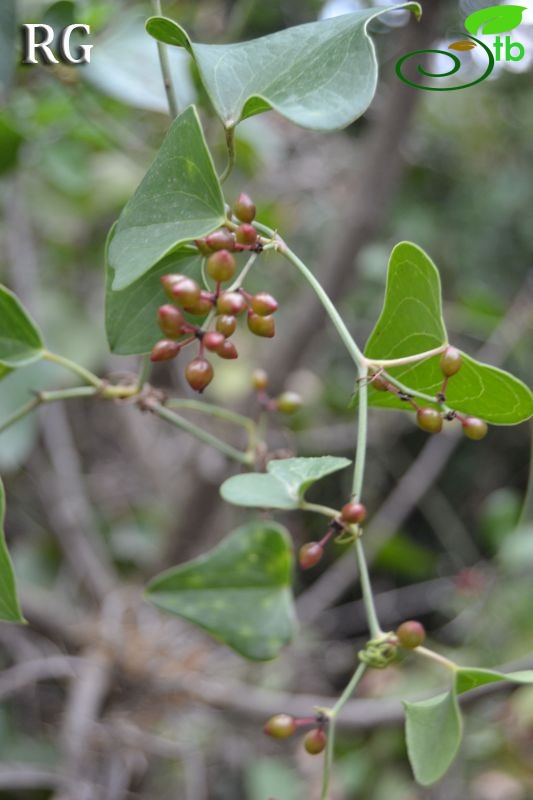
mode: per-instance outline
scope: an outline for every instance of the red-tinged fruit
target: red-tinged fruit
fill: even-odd
[[[227,338],[231,336],[235,332],[237,323],[235,316],[224,314],[217,317],[215,325],[217,331],[222,334]]]
[[[226,340],[223,334],[215,331],[206,332],[202,338],[202,343],[206,349],[212,352],[218,352],[220,348],[225,342]]]
[[[163,339],[156,343],[153,348],[150,355],[150,361],[155,362],[170,360],[176,357],[180,350],[180,345],[175,341],[168,339]]]
[[[262,316],[250,311],[247,318],[248,329],[254,334],[261,337],[272,338],[275,334],[275,324],[273,316]]]
[[[174,305],[166,304],[158,308],[157,316],[159,325],[163,333],[170,339],[176,339],[181,337],[187,331],[184,329],[185,321],[180,311]]]
[[[214,371],[212,365],[204,358],[199,357],[192,360],[187,366],[185,372],[185,376],[187,381],[193,390],[202,393],[212,380],[214,375]]]
[[[448,378],[456,374],[460,369],[462,365],[462,360],[460,351],[450,345],[442,354],[440,360],[440,369],[444,376]]]
[[[197,299],[190,305],[185,306],[184,310],[193,315],[194,316],[200,316],[205,315],[212,310],[214,303],[213,295],[209,292],[205,290],[201,290]]]
[[[297,728],[296,721],[292,716],[284,713],[273,715],[265,724],[263,729],[266,734],[279,739],[284,739],[293,735]]]
[[[387,382],[381,375],[377,374],[371,379],[370,384],[375,390],[379,391],[384,392],[389,390],[389,386]]]
[[[443,422],[441,414],[435,409],[429,407],[425,407],[417,410],[417,422],[420,428],[425,431],[433,434],[438,433],[442,430]]]
[[[320,562],[323,556],[324,552],[322,545],[318,542],[310,542],[303,545],[300,549],[298,558],[300,567],[304,570],[310,569]]]
[[[250,305],[253,312],[261,316],[267,316],[274,313],[278,309],[278,304],[273,296],[265,292],[261,292],[251,298]]]
[[[212,279],[218,282],[222,282],[230,280],[234,275],[236,267],[236,263],[232,254],[227,250],[222,249],[212,254],[207,261],[207,272]]]
[[[243,223],[236,229],[235,236],[237,243],[247,246],[253,246],[257,243],[258,235],[257,231],[254,226],[248,223]]]
[[[340,515],[343,522],[351,524],[360,524],[366,519],[367,513],[367,509],[362,503],[356,502],[349,502],[342,507]]]
[[[254,389],[258,391],[263,391],[267,389],[268,383],[268,376],[267,372],[263,369],[255,369],[252,375],[252,385]]]
[[[220,347],[218,348],[217,353],[218,356],[224,359],[234,359],[238,358],[238,352],[235,346],[230,340],[224,339],[224,340]]]
[[[217,304],[217,309],[220,314],[235,316],[239,315],[246,309],[247,305],[245,298],[239,292],[224,292],[218,297]]]
[[[396,635],[401,646],[407,649],[414,649],[422,644],[426,637],[426,633],[424,627],[419,621],[410,620],[401,624],[396,631]]]
[[[233,234],[226,228],[221,228],[206,237],[205,241],[208,247],[212,250],[218,251],[221,250],[233,250],[235,245],[235,239]]]
[[[256,207],[251,198],[246,194],[242,192],[239,195],[233,207],[233,214],[242,222],[247,223],[251,223],[255,217],[256,213]]]
[[[174,281],[170,284],[169,289],[170,296],[182,307],[187,308],[193,306],[198,300],[200,296],[200,287],[196,281],[184,275],[180,280]]]
[[[317,755],[323,752],[327,743],[327,737],[323,730],[317,728],[308,732],[304,738],[304,747],[307,752],[312,755]]]
[[[286,414],[292,414],[301,409],[303,402],[302,398],[298,393],[291,391],[285,391],[276,398],[276,409],[280,412]]]
[[[475,441],[483,439],[488,434],[488,427],[486,422],[478,418],[472,417],[468,417],[462,421],[464,435],[468,438]]]

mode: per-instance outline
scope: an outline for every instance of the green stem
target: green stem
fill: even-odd
[[[317,513],[325,516],[331,519],[337,518],[339,515],[339,511],[330,507],[318,504],[312,503],[302,500],[299,506],[301,510]]]
[[[225,128],[225,134],[228,157],[227,165],[219,178],[221,184],[228,178],[232,171],[235,163],[235,127]]]
[[[41,402],[38,396],[36,396],[29,401],[11,415],[2,423],[0,423],[0,434],[14,424],[37,408]]]
[[[255,428],[255,424],[252,419],[222,407],[192,399],[179,399],[175,398],[168,401],[165,405],[169,408],[176,408],[200,412],[229,422],[244,428],[250,432]]]
[[[44,350],[42,356],[44,360],[57,364],[81,378],[87,383],[99,389],[103,389],[105,384],[99,377],[82,366],[74,362],[67,358],[46,350]]]
[[[440,354],[448,347],[448,342],[438,347],[430,350],[396,359],[366,359],[367,365],[370,368],[375,367],[379,368],[382,367],[389,368],[417,363],[424,360]]]
[[[390,375],[385,370],[382,374],[385,379],[396,387],[401,392],[409,395],[415,398],[429,402],[440,407],[445,411],[451,410],[444,404],[439,402],[437,397],[426,394],[413,389],[400,382],[397,378]]]
[[[321,795],[319,800],[328,800],[332,767],[334,752],[336,719],[339,714],[356,689],[367,669],[367,665],[360,663],[342,694],[328,715],[329,721],[327,735],[327,743],[324,761],[324,769]]]
[[[244,465],[251,465],[251,460],[250,455],[234,448],[218,438],[186,419],[174,413],[158,403],[154,403],[150,405],[150,410],[162,419],[194,436],[194,437],[216,449],[228,457],[233,459]]]
[[[368,372],[366,366],[359,369],[358,423],[357,442],[352,489],[352,495],[355,500],[360,500],[363,486],[367,444],[368,412]]]
[[[150,356],[147,354],[142,357],[139,372],[136,385],[136,391],[141,392],[148,380],[150,372],[151,367],[151,363]]]
[[[6,430],[28,414],[35,410],[42,404],[62,400],[96,395],[99,390],[95,387],[79,387],[55,391],[45,391],[36,393],[34,397],[16,411],[2,423],[0,423],[0,433]]]
[[[170,69],[166,45],[158,41],[157,46],[162,76],[171,118],[175,119],[179,113],[179,109],[176,97]],[[154,6],[156,15],[162,16],[161,0],[154,0]]]
[[[358,566],[360,583],[369,629],[371,639],[379,639],[383,634],[377,615],[369,575],[368,568],[361,539],[359,537],[355,543],[356,558]]]
[[[422,646],[418,646],[412,651],[415,653],[425,658],[433,661],[439,664],[454,673],[460,668],[456,663],[436,652]]]

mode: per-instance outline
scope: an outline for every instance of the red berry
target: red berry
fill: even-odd
[[[295,732],[297,727],[295,719],[291,716],[284,713],[273,715],[265,724],[263,729],[265,733],[275,738],[283,739],[291,736]]]
[[[233,234],[226,228],[221,228],[205,238],[206,243],[211,250],[233,250],[235,245],[235,240]]]
[[[375,390],[383,392],[390,390],[387,382],[381,375],[377,374],[371,379],[370,384]]]
[[[175,358],[178,354],[180,350],[180,345],[176,342],[168,339],[164,339],[157,342],[154,346],[151,352],[150,359],[153,362],[168,360]]]
[[[233,214],[242,222],[251,223],[255,217],[256,213],[256,206],[248,195],[244,193],[240,193],[233,207]]]
[[[259,391],[263,391],[267,388],[268,382],[268,376],[265,370],[261,369],[255,369],[252,375],[252,385],[255,390]]]
[[[224,359],[234,359],[238,358],[238,353],[235,345],[230,341],[225,338],[219,349],[218,347],[217,354],[218,356]]]
[[[307,570],[313,567],[322,559],[324,552],[322,545],[318,542],[309,542],[302,546],[299,551],[299,565],[303,570]]]
[[[472,417],[468,417],[462,422],[463,428],[463,432],[466,437],[472,440],[481,440],[487,435],[488,429],[487,423],[478,418]]]
[[[429,407],[425,407],[418,410],[417,415],[417,423],[421,429],[429,433],[439,433],[442,429],[443,422],[441,414],[436,410]]]
[[[224,292],[218,297],[217,304],[217,311],[221,314],[236,316],[243,312],[247,306],[245,298],[239,292]]]
[[[231,315],[222,315],[216,318],[216,330],[221,333],[226,337],[230,337],[234,332],[236,328],[237,323],[235,317]]]
[[[165,304],[159,308],[157,313],[159,325],[163,333],[170,339],[176,339],[183,335],[184,331],[184,319],[180,311],[174,306],[169,304]]]
[[[425,639],[426,635],[423,625],[419,622],[410,620],[401,624],[396,631],[396,635],[401,646],[407,649],[413,649],[421,645]]]
[[[248,312],[247,322],[249,330],[255,335],[263,337],[272,338],[275,334],[275,323],[272,316],[261,316],[253,312]]]
[[[184,310],[195,316],[199,316],[207,314],[213,308],[214,302],[213,295],[209,292],[202,289],[199,295],[195,302],[185,306]]]
[[[258,235],[256,230],[251,224],[247,223],[242,223],[238,228],[235,233],[236,241],[240,244],[251,246],[255,245],[257,241]]]
[[[325,749],[327,741],[326,734],[320,729],[315,729],[308,732],[304,738],[304,747],[307,752],[312,755],[318,755]]]
[[[169,283],[169,292],[171,297],[180,305],[186,308],[195,304],[198,300],[200,296],[200,288],[197,282],[192,279],[182,275],[181,279]]]
[[[211,255],[207,261],[207,271],[210,277],[217,282],[229,281],[234,274],[236,267],[236,263],[232,254],[227,250],[219,250]]]
[[[445,377],[449,378],[457,373],[460,369],[462,364],[461,353],[456,348],[449,346],[442,354],[440,360],[440,368]]]
[[[363,522],[367,515],[367,509],[362,503],[356,502],[349,502],[342,507],[340,516],[344,522],[352,524],[359,524]]]
[[[279,412],[286,414],[291,414],[296,412],[302,407],[303,403],[301,396],[297,393],[292,391],[285,391],[276,398],[276,407]]]
[[[218,332],[210,331],[206,332],[202,338],[202,342],[206,349],[213,352],[218,352],[220,348],[226,341],[224,335]]]
[[[213,368],[209,362],[203,358],[199,357],[192,360],[187,366],[185,372],[185,377],[191,388],[200,393],[202,393],[212,380],[214,373]]]
[[[274,313],[278,309],[278,304],[274,297],[267,293],[261,292],[251,298],[250,303],[253,312],[261,316],[266,316]]]

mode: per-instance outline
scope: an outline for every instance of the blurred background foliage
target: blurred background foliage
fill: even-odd
[[[0,658],[9,678],[0,681],[1,798],[106,798],[293,800],[317,797],[321,761],[304,755],[297,741],[284,746],[264,739],[259,720],[281,709],[262,704],[255,689],[334,696],[344,685],[366,633],[361,603],[335,548],[314,572],[295,576],[301,619],[300,636],[279,661],[265,666],[248,665],[186,625],[164,619],[141,606],[139,586],[155,571],[203,552],[223,537],[244,514],[218,502],[218,485],[231,469],[218,455],[129,408],[80,401],[45,409],[0,435],[0,469],[6,482],[9,542],[20,581],[29,628],[0,627]],[[294,128],[273,113],[250,119],[238,129],[238,166],[226,185],[227,198],[244,189],[255,198],[261,220],[276,228],[322,277],[360,343],[369,333],[381,307],[388,255],[394,243],[408,238],[426,249],[440,269],[451,341],[531,381],[533,146],[532,72],[500,69],[493,78],[465,92],[418,92],[399,83],[393,68],[398,56],[441,39],[479,4],[431,1],[425,29],[394,15],[375,32],[383,79],[367,116],[343,132],[326,136]],[[103,250],[106,232],[150,165],[169,123],[154,42],[143,32],[143,20],[154,11],[148,2],[63,1],[9,0],[0,7],[0,65],[3,104],[0,110],[0,279],[18,293],[44,330],[49,345],[104,375],[135,371],[136,360],[110,357],[103,329]],[[372,514],[367,534],[379,610],[386,628],[412,616],[425,622],[436,645],[460,662],[490,666],[527,659],[532,650],[533,490],[527,494],[530,448],[528,427],[494,428],[480,445],[458,441],[452,428],[429,443],[408,414],[372,413],[366,501]],[[335,799],[414,800],[460,797],[475,800],[526,800],[533,797],[533,689],[491,695],[471,707],[465,747],[450,775],[434,790],[417,789],[407,766],[398,709],[382,725],[365,706],[338,743]],[[270,444],[283,453],[353,455],[353,421],[348,406],[355,378],[349,362],[315,304],[284,264],[272,257],[250,281],[282,298],[276,340],[253,345],[243,336],[239,361],[221,365],[207,399],[244,408],[250,405],[249,377],[254,366],[267,366],[273,386],[297,389],[307,402],[288,427],[274,419]],[[361,6],[364,2],[169,0],[163,8],[201,42],[243,40]],[[84,66],[17,66],[17,25],[34,21],[63,26],[75,20],[91,24],[92,64]],[[90,728],[74,724],[84,682],[72,665],[13,694],[9,680],[36,660],[99,653],[101,648],[114,654]],[[412,664],[369,675],[361,690],[366,698],[409,696],[442,685],[442,676]],[[224,163],[223,134],[183,52],[170,53],[180,106],[196,101],[218,166]],[[15,373],[0,385],[0,420],[8,416],[33,390],[62,387],[68,379],[54,367],[38,364]],[[204,701],[199,680],[216,680],[231,700],[235,676],[249,696],[249,710]],[[321,535],[320,521],[300,517],[288,519],[297,546]],[[340,505],[349,490],[345,478],[325,481],[316,500]],[[177,369],[158,367],[152,381],[178,393],[187,393]],[[532,39],[532,19],[525,17],[524,42]]]

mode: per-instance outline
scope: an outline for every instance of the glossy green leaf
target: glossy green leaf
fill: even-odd
[[[487,35],[505,33],[515,29],[522,21],[522,15],[526,7],[517,5],[502,5],[483,8],[469,15],[466,19],[464,24],[466,29],[475,36],[480,31],[483,35]]]
[[[182,617],[198,625],[245,657],[254,660],[267,660],[275,657],[284,645],[289,643],[294,632],[295,618],[291,591],[292,551],[291,540],[285,528],[269,521],[255,521],[237,529],[212,551],[188,563],[169,570],[152,580],[147,589],[147,597],[157,607]]]
[[[8,372],[2,374],[1,367],[16,368],[32,362],[41,357],[43,347],[43,343],[40,332],[25,310],[16,296],[5,287],[0,285],[0,378]]]
[[[297,509],[306,490],[316,481],[348,466],[351,462],[344,458],[326,456],[324,457],[294,458],[270,461],[267,466],[267,473],[250,473],[231,477],[222,484],[220,492],[224,500],[239,506],[262,508],[272,508],[288,510]]]
[[[455,678],[455,688],[457,695],[487,684],[504,681],[525,684],[533,683],[533,671],[521,671],[510,673],[501,673],[497,671],[475,668],[460,668],[457,672]]]
[[[272,108],[297,125],[317,130],[331,130],[345,127],[363,114],[371,103],[376,89],[378,70],[374,46],[367,32],[369,21],[395,8],[407,8],[420,15],[420,5],[411,2],[392,7],[367,9],[336,17],[294,27],[248,42],[226,45],[209,45],[193,43],[183,28],[172,20],[164,17],[151,17],[146,24],[147,31],[159,41],[187,49],[197,64],[201,79],[219,117],[227,128],[232,128],[241,120]]]
[[[403,242],[393,249],[389,264],[384,306],[379,319],[366,345],[365,355],[376,360],[401,358],[432,349],[446,342],[447,336],[442,314],[440,279],[436,267],[423,250],[411,243]],[[507,372],[482,363],[464,354],[461,370],[448,382],[446,393],[447,406],[464,414],[477,416],[493,424],[516,424],[528,419],[533,413],[533,395],[525,384]],[[388,369],[389,374],[412,390],[435,396],[441,390],[443,377],[439,367],[439,355],[420,362]],[[369,384],[369,403],[373,406],[395,409],[412,410],[411,406],[392,393],[377,391]]]
[[[169,273],[177,273],[189,275],[196,279],[200,279],[202,258],[196,251],[192,253],[184,249],[165,257],[140,278],[122,290],[112,290],[114,270],[110,267],[106,256],[106,281],[105,314],[106,331],[110,350],[114,353],[124,355],[149,353],[157,341],[163,337],[157,322],[157,308],[166,301],[160,280],[162,275]],[[110,231],[108,242],[112,239],[114,227]]]
[[[462,719],[454,691],[450,691],[427,700],[414,703],[404,702],[406,717],[406,740],[409,759],[416,781],[421,785],[426,786],[436,782],[445,774],[456,755],[462,739]]]
[[[21,612],[17,596],[13,566],[6,545],[4,531],[5,505],[5,495],[2,481],[0,480],[0,619],[5,621],[18,622],[24,622]]]
[[[171,126],[153,163],[139,186],[119,217],[108,251],[109,265],[114,271],[113,289],[118,290],[130,285],[156,265],[163,257],[176,250],[184,243],[206,235],[221,225],[224,220],[224,203],[220,186],[195,108],[191,106],[178,116]]]

